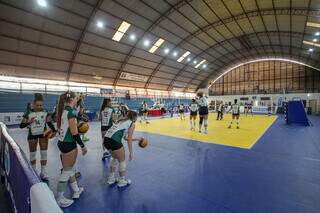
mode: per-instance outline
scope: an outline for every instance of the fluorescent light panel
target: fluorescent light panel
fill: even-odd
[[[205,59],[203,60],[194,67],[197,68],[201,65],[207,61]]]
[[[312,22],[307,22],[307,26],[309,27],[320,28],[320,23]]]
[[[150,53],[153,53],[163,44],[164,40],[165,39],[159,38],[157,41],[149,50]]]
[[[112,39],[119,42],[125,33],[131,25],[132,24],[126,23],[128,22],[123,21],[119,27],[117,31],[114,35]]]
[[[320,44],[318,43],[308,41],[304,40],[303,43],[309,45],[313,46],[320,47]]]
[[[176,61],[180,62],[184,60],[189,54],[190,56],[190,52],[188,51],[186,52]]]

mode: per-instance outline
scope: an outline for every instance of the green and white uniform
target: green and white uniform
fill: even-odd
[[[115,112],[114,108],[110,107],[106,107],[105,109],[101,111],[101,130],[105,131],[110,128],[113,124],[112,116]]]
[[[46,124],[48,113],[47,111],[42,109],[41,111],[37,112],[36,112],[32,109],[33,110],[29,110],[24,113],[23,118],[27,119],[29,120],[34,118],[34,120],[29,126],[28,140],[29,139],[35,139],[43,137],[43,134],[46,128]]]
[[[69,126],[69,119],[73,118],[77,118],[77,111],[69,106],[65,106],[64,110],[61,117],[61,125],[59,130],[58,131],[59,133],[58,140],[62,142],[68,142],[70,143],[75,142],[71,133]]]
[[[105,136],[106,138],[110,138],[117,142],[122,144],[122,140],[125,135],[126,135],[129,128],[131,127],[133,122],[131,120],[127,120],[113,125],[106,133]]]

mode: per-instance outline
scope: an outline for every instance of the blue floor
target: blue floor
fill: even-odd
[[[88,155],[84,157],[79,156],[78,166],[83,175],[78,181],[86,190],[82,197],[71,207],[64,212],[72,212],[141,213],[202,212],[219,212],[268,213],[272,212],[291,213],[320,213],[320,117],[310,117],[314,127],[289,126],[285,125],[283,119],[279,118],[260,139],[251,150],[229,147],[186,140],[163,136],[139,133],[135,134],[147,136],[150,144],[145,150],[134,145],[134,160],[127,163],[127,173],[134,183],[127,188],[121,190],[116,187],[110,187],[106,184],[107,168],[108,162],[101,162],[101,156],[100,133],[98,123],[92,123],[89,135],[90,140],[87,144],[89,148]],[[60,167],[60,162],[56,142],[51,142],[49,146],[50,187],[55,191]],[[11,129],[11,135],[26,151],[26,131]]]

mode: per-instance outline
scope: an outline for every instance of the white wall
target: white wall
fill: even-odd
[[[257,96],[256,101],[257,99],[259,103],[260,101],[260,97],[269,97],[271,98],[270,102],[275,104],[278,105],[279,99],[285,100],[286,99],[288,101],[298,97],[302,100],[307,100],[307,107],[309,107],[309,100],[316,100],[317,102],[317,108],[316,112],[319,113],[320,111],[320,93],[300,93],[298,94],[269,94],[263,95],[265,94],[260,94],[254,95],[256,94],[250,95],[235,95],[215,96],[209,96],[208,100],[210,101],[208,102],[215,101],[222,101],[225,103],[232,102],[233,104],[234,99],[239,99],[237,100],[241,103],[254,101],[253,96]],[[248,101],[240,101],[240,98],[244,98],[242,97],[246,97],[250,100]]]

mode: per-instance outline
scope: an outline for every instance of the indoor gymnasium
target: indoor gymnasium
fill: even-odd
[[[0,213],[7,213],[212,213],[320,213],[320,6],[320,0],[0,0]]]

